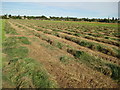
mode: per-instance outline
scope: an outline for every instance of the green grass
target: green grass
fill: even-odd
[[[101,59],[94,56],[92,56],[89,54],[85,52],[77,50],[70,49],[66,50],[69,51],[67,52],[73,55],[74,55],[75,58],[79,60],[76,61],[81,62],[85,64],[91,68],[100,72],[103,73],[103,74],[108,76],[115,80],[119,83],[120,83],[120,75],[119,77],[120,71],[120,67],[114,64],[107,62],[106,62]]]
[[[4,27],[5,26],[4,30],[6,34],[10,34],[17,35],[18,34],[15,30],[15,28],[14,30],[6,20]]]
[[[85,40],[81,40],[81,39],[69,36],[60,34],[56,32],[55,33],[52,31],[46,31],[48,30],[44,31],[44,33],[45,33],[57,36],[58,37],[59,37],[69,40],[78,44],[81,46],[87,47],[87,48],[101,52],[105,54],[110,55],[116,57],[118,57],[119,59],[117,51],[114,50],[114,49],[101,44],[92,42]],[[56,45],[60,48],[64,47],[63,46],[63,45],[59,43]]]
[[[2,87],[2,55],[1,49],[0,51],[0,90]],[[0,49],[2,48],[2,43],[3,35],[2,30],[3,32],[2,21],[1,19],[0,22]]]
[[[45,72],[47,72],[40,63],[39,65],[38,62],[34,62],[36,61],[30,58],[26,58],[22,59],[17,58],[15,59],[10,60],[9,65],[6,67],[3,68],[7,70],[8,71],[4,73],[4,78],[8,78],[6,79],[11,82],[16,88],[21,88],[19,87],[26,88],[31,88],[29,87],[35,88],[33,87],[40,88],[55,88],[57,86],[55,82],[54,84],[54,82],[50,80],[50,76]]]
[[[18,46],[18,42],[16,38],[17,37],[8,37],[10,38],[6,38],[2,44],[4,49],[4,46],[6,48],[13,47],[17,47]]]
[[[17,37],[17,38],[19,41],[20,42],[24,44],[28,44],[28,45],[32,43],[26,38],[28,37]]]
[[[9,59],[12,59],[17,57],[18,58],[22,58],[26,57],[28,53],[28,49],[26,47],[20,46],[16,38],[18,37],[8,37],[10,38],[6,38],[6,39],[3,43],[3,53],[7,54],[9,57]]]
[[[64,45],[63,43],[57,42],[56,44],[56,48],[57,47],[60,49],[62,49]]]
[[[37,62],[33,59],[28,57],[28,55],[29,51],[27,47],[23,46],[20,45],[26,44],[30,44],[30,43],[26,37],[8,37],[10,38],[5,38],[5,41],[4,39],[2,46],[3,44],[3,53],[7,55],[6,56],[4,60],[3,61],[3,81],[8,83],[9,85],[18,88],[16,89],[23,88],[32,88],[30,87],[35,88],[54,88],[58,87],[57,83],[53,80],[51,80],[51,77],[41,64]],[[10,31],[9,34],[11,34]]]
[[[5,38],[5,30],[4,32],[5,28],[5,22],[7,21],[3,20],[0,20],[1,26],[0,27],[3,27],[1,28],[2,30],[2,40],[6,39]]]
[[[118,24],[114,24],[104,23],[98,23],[86,22],[72,22],[68,21],[70,22],[60,21],[53,21],[46,20],[42,21],[45,22],[58,23],[62,23],[75,24],[87,25],[94,26],[100,26],[113,27],[118,27]]]
[[[67,64],[68,64],[70,60],[74,60],[75,59],[67,56],[62,56],[59,58],[62,63]]]
[[[68,40],[72,41],[82,46],[89,48],[93,50],[96,50],[105,54],[115,56],[113,57],[118,57],[119,59],[117,51],[113,50],[113,48],[105,47],[107,46],[96,43],[90,42],[86,40],[81,40],[77,38],[72,37],[63,35],[56,32],[57,31],[59,30],[53,29],[53,31],[46,31],[48,30],[42,31],[45,33],[57,36],[58,37],[64,38]],[[110,44],[118,46],[119,44],[119,43],[111,41],[107,41],[101,40],[99,39],[100,42],[104,42],[109,44],[110,42]],[[62,44],[60,44],[56,45],[60,48],[62,48]],[[73,35],[79,36],[82,34],[77,33]],[[101,37],[103,35],[96,35],[98,34],[94,35],[97,37]],[[99,40],[95,38],[94,38],[97,42]],[[92,35],[91,33],[90,35]]]
[[[3,62],[8,64],[4,65],[3,71],[4,73],[4,78],[7,78],[8,81],[12,81],[11,82],[16,88],[20,88],[20,87],[24,88],[28,87],[29,89],[29,87],[44,88],[52,88],[57,87],[57,84],[53,81],[50,80],[50,76],[48,75],[46,69],[45,71],[41,64],[38,64],[38,62],[34,62],[36,61],[30,58],[27,58],[28,54],[28,52],[29,50],[25,47],[19,45],[15,37],[14,39],[12,38],[7,38],[4,44],[4,41],[3,44],[3,54],[4,52],[7,56],[6,58],[7,60]],[[4,70],[7,70],[7,72],[4,72]]]
[[[85,25],[97,26],[101,26],[112,27],[118,27],[118,25],[116,24],[102,23],[89,23],[91,22],[87,23],[81,22],[79,23]]]
[[[56,49],[52,46],[48,44],[44,43],[40,43],[40,45],[51,50],[55,50]]]
[[[89,53],[74,49],[74,48],[67,47],[67,46],[60,42],[58,43],[53,40],[52,39],[47,37],[43,37],[43,36],[37,33],[37,34],[34,35],[42,39],[43,40],[47,41],[51,45],[63,50],[67,50],[67,52],[73,55],[76,61],[81,62],[85,64],[89,67],[102,73],[105,75],[110,77],[118,82],[120,82],[120,78],[119,75],[120,71],[120,67],[119,66],[114,64],[110,62],[108,62],[90,54]],[[110,47],[110,48],[104,45],[91,42],[83,40],[78,39],[80,38],[75,38],[63,35],[60,35],[60,34],[56,32],[60,30],[56,29],[53,29],[54,31],[55,32],[48,31],[44,31],[42,32],[46,33],[60,37],[74,42],[82,46],[89,48],[93,50],[99,51],[103,53],[108,54],[108,55],[118,57],[119,54],[116,52],[120,52],[116,50],[115,49]],[[113,30],[111,29],[116,29],[118,25],[116,24],[111,24],[95,23],[78,22],[70,22],[54,21],[39,21],[41,22],[36,24],[41,24],[38,26],[42,25],[41,26],[43,25],[40,23],[50,24],[54,24],[54,26],[57,26],[57,24],[59,24],[58,26],[60,27],[59,25],[61,24],[61,25],[65,26],[63,25],[69,25],[69,27],[73,25],[73,27],[74,29],[74,26],[78,25],[77,29],[79,29],[87,31],[88,28],[88,32],[90,29],[96,29],[93,31],[96,31],[100,29],[102,33],[103,32],[105,31],[107,33],[106,31],[110,29]],[[69,57],[65,56],[62,56],[59,58],[62,63],[65,63],[69,61]],[[91,34],[88,35],[94,36],[99,37],[103,37],[103,35]],[[75,34],[73,35],[80,36],[80,34],[79,34]],[[75,30],[73,29],[71,27],[71,30]],[[62,30],[62,28],[59,28],[60,29]],[[68,29],[67,27],[66,31]],[[114,33],[115,35],[117,34],[115,33]],[[105,38],[108,39],[108,37]],[[38,79],[37,76],[36,79]],[[38,85],[40,84],[35,84]],[[43,27],[45,27],[44,25]],[[90,28],[91,27],[93,28]]]
[[[120,36],[120,32],[118,31],[119,32],[115,32],[111,34],[114,35],[114,36],[119,38]]]
[[[79,37],[80,36],[82,35],[79,33],[75,33],[74,35]]]
[[[107,66],[111,69],[112,73],[111,78],[113,78],[113,79],[118,81],[120,84],[120,67],[116,65],[110,64],[106,64],[106,66]]]
[[[15,47],[11,48],[7,48],[3,50],[3,53],[7,54],[8,56],[9,54],[9,58],[17,58],[15,57],[19,58],[23,58],[26,57],[28,53],[28,49],[25,47],[21,46],[16,48]]]
[[[111,41],[112,40],[120,41],[120,38],[111,38],[110,36]]]
[[[60,42],[59,43],[62,43],[60,44],[57,45],[59,46],[55,45],[57,44],[57,41],[54,41],[52,40],[48,37],[44,37],[44,35],[37,34],[37,36],[40,36],[40,38],[48,42],[48,43],[52,42],[51,46],[52,45],[60,49],[61,49],[66,50],[67,48],[67,52],[73,55],[75,57],[74,61],[75,60],[79,62],[81,62],[85,64],[89,67],[102,73],[106,75],[107,76],[111,77],[113,79],[118,81],[118,83],[120,78],[117,74],[113,74],[118,72],[120,71],[116,70],[119,69],[120,68],[119,66],[116,66],[116,65],[109,62],[105,62],[105,61],[101,59],[91,55],[83,51],[76,50],[72,47],[67,46],[67,45]],[[66,56],[62,56],[59,58],[61,62],[67,64],[69,62],[70,58]],[[104,49],[103,47],[98,45],[98,47],[93,47],[94,49],[98,49],[100,51],[106,51],[102,49]],[[91,45],[91,48],[93,44],[89,45],[88,44],[83,42],[84,43],[80,43],[83,44],[84,46],[84,44],[90,47]],[[109,63],[111,66],[108,66]],[[110,67],[113,66],[112,68]],[[107,52],[103,52],[105,53]],[[117,69],[115,68],[117,67]],[[64,49],[63,48],[64,46]],[[61,45],[62,44],[62,46]]]

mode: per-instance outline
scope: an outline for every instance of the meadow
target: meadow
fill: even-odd
[[[9,19],[3,21],[3,31],[2,35],[3,39],[2,46],[2,61],[3,67],[2,65],[3,73],[3,87],[6,88],[6,87],[13,88],[13,87],[18,88],[118,88],[120,83],[120,48],[119,50],[120,42],[120,34],[118,31],[118,24],[109,23],[111,24],[105,23],[82,22],[66,21],[59,21],[37,20],[21,20]]]

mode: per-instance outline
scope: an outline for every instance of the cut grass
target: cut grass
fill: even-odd
[[[13,47],[18,46],[18,44],[22,43],[23,44],[30,44],[29,40],[25,37],[10,37],[6,39],[5,38],[3,45],[3,47],[11,47],[9,46]]]
[[[18,88],[16,89],[23,88],[54,88],[58,87],[57,83],[49,78],[51,77],[41,64],[38,64],[38,62],[34,62],[36,61],[32,59],[27,57],[28,56],[28,52],[29,52],[28,48],[21,46],[19,45],[22,44],[30,44],[30,43],[26,37],[9,37],[8,39],[7,37],[3,43],[3,54],[4,52],[7,56],[6,55],[6,60],[3,61],[3,78],[5,82],[10,83],[10,85],[13,85],[11,86]]]
[[[56,84],[52,81],[50,79],[48,74],[46,73],[48,72],[44,70],[42,66],[41,68],[41,65],[38,64],[33,61],[36,61],[30,58],[26,58],[28,53],[28,49],[25,47],[19,47],[17,48],[10,48],[10,50],[8,49],[9,48],[5,49],[5,53],[7,54],[8,61],[7,59],[8,63],[6,64],[9,64],[4,66],[8,66],[3,68],[3,72],[4,70],[8,70],[6,71],[9,72],[3,75],[8,75],[5,77],[9,79],[8,80],[12,82],[16,88],[27,88],[31,87],[34,88],[34,87],[39,88],[55,88],[56,86]]]
[[[2,89],[2,51],[0,50],[0,89]],[[3,33],[3,28],[2,23],[3,23],[1,19],[0,22],[0,49],[3,49],[2,48],[2,41],[4,33],[3,35],[2,31]]]
[[[14,30],[6,20],[5,25],[5,29],[4,27],[5,31],[6,34],[11,34],[15,35],[19,34],[15,31],[15,28]]]
[[[26,58],[22,59],[17,58],[12,60],[11,60],[6,67],[5,66],[3,70],[7,70],[8,71],[4,73],[4,78],[5,78],[9,81],[17,88],[31,88],[29,87],[34,88],[55,88],[57,86],[52,80],[51,82],[49,75],[45,72],[47,72],[43,67],[41,64],[39,64],[34,60],[30,58]]]
[[[119,58],[118,51],[114,50],[112,49],[114,48],[110,48],[104,45],[92,42],[85,40],[84,40],[77,38],[66,35],[61,34],[56,32],[57,31],[50,31],[46,30],[42,32],[44,33],[51,34],[52,35],[66,39],[76,43],[80,45],[81,46],[87,47],[87,48],[98,51],[105,54],[110,55],[114,57],[115,57]],[[113,43],[112,41],[112,44],[119,45],[119,43]],[[61,44],[57,45],[61,47],[60,48],[63,48],[60,46],[63,46]],[[107,43],[109,43],[108,41]]]
[[[18,37],[16,38],[20,40],[18,41],[24,44],[28,44],[28,45],[32,43],[26,38],[28,37]]]
[[[112,73],[111,78],[113,78],[113,79],[118,81],[120,84],[120,67],[116,65],[110,64],[106,64],[106,66],[107,66],[111,69]]]
[[[26,57],[28,53],[28,49],[25,47],[21,46],[16,48],[15,47],[11,48],[7,48],[3,50],[3,53],[7,54],[9,57],[10,58],[17,58],[15,57],[19,58],[23,58]]]
[[[54,50],[55,48],[53,46],[43,43],[40,44],[40,45],[51,50]]]
[[[67,56],[62,56],[59,58],[62,63],[67,64],[68,64],[70,60],[74,60],[75,59]]]
[[[0,27],[2,28],[0,28],[2,31],[2,42],[5,38],[5,22],[7,21],[3,20],[0,20],[1,26]]]
[[[74,55],[75,58],[79,60],[77,61],[80,62],[84,63],[88,66],[104,74],[105,75],[109,76],[113,79],[117,81],[119,84],[120,82],[120,75],[119,77],[120,71],[120,67],[114,64],[107,62],[105,62],[99,58],[94,57],[85,52],[76,50],[69,49],[71,50],[68,49],[67,51],[71,54]]]
[[[56,48],[57,47],[60,49],[62,49],[64,45],[63,43],[57,42],[56,44]]]
[[[116,24],[103,23],[99,23],[93,22],[94,23],[90,22],[77,22],[71,21],[73,22],[69,21],[64,22],[66,21],[55,21],[45,20],[40,22],[45,23],[56,23],[60,24],[58,23],[65,24],[72,24],[76,25],[74,24],[79,25],[77,24],[84,25],[93,26],[97,26],[110,27],[118,27],[118,25]],[[34,21],[36,20],[32,20],[30,21]]]
[[[87,33],[89,34],[87,35],[83,36],[85,35],[78,33],[80,32],[75,32],[74,30],[74,33],[68,32],[68,29],[67,31],[63,30],[59,30],[53,29],[52,28],[50,29],[54,31],[52,33],[48,31],[45,30],[45,31],[41,29],[40,31],[44,31],[42,32],[50,34],[57,36],[59,34],[57,32],[67,33],[67,34],[76,36],[80,37],[79,36],[89,39],[95,40],[96,41],[105,43],[113,45],[120,46],[120,43],[114,41],[108,40],[106,40],[102,38],[104,35],[98,34]],[[31,26],[31,28],[33,28],[37,30],[40,29],[33,26]],[[101,39],[97,38],[95,37],[101,37]],[[107,38],[108,38],[108,36],[104,36]],[[84,30],[84,29],[83,28],[83,30]],[[91,35],[91,36],[90,37],[90,35]],[[94,37],[93,38],[93,36],[94,36]]]
[[[81,46],[87,47],[87,48],[101,52],[105,54],[114,56],[115,57],[119,58],[118,55],[118,53],[115,49],[107,47],[107,46],[96,43],[87,41],[88,40],[81,40],[78,38],[68,36],[60,34],[56,32],[55,33],[51,31],[46,31],[48,30],[42,32],[44,32],[45,33],[57,36],[58,37],[59,37],[69,40],[78,44]]]
[[[90,23],[89,25],[86,22],[83,26],[82,21],[80,27],[78,24],[74,24],[75,22],[71,23],[73,22],[68,22],[68,24],[67,24],[63,22],[46,22],[43,24],[42,24],[43,22],[38,23],[35,21],[40,26],[44,28],[44,27],[49,29],[49,25],[48,24],[50,24],[51,25],[50,28],[54,28],[54,27],[59,28],[57,29],[53,31],[56,31],[54,32],[53,32],[45,30],[46,31],[40,30],[41,31],[42,31],[45,33],[57,36],[58,37],[60,37],[74,42],[82,46],[89,48],[93,50],[99,51],[103,53],[108,54],[108,55],[117,57],[118,55],[117,51],[110,47],[110,48],[104,45],[98,44],[91,42],[70,37],[69,36],[61,35],[58,33],[57,32],[58,30],[59,29],[62,29],[61,30],[65,28],[66,28],[66,30],[70,29],[68,30],[79,32],[80,29],[84,31],[82,33],[82,31],[81,30],[81,34],[86,31],[88,31],[94,29],[95,33],[89,34],[92,36],[90,37],[95,36],[96,39],[96,37],[100,37],[102,36],[102,38],[105,33],[106,37],[109,34],[108,31],[111,32],[115,32],[113,31],[117,29],[115,28],[110,28],[113,26],[108,27],[107,24],[106,24],[101,27],[102,25],[96,25],[99,23],[95,24],[97,23]],[[118,81],[119,83],[120,78],[117,73],[119,73],[119,66],[116,65],[109,62],[106,62],[101,59],[100,59],[85,52],[78,50],[72,49],[68,47],[67,47],[67,52],[73,55],[78,62],[81,62],[94,69],[95,70],[96,70],[106,75],[111,77],[113,79]],[[48,38],[45,37],[45,38],[38,34],[34,35],[42,39],[43,40],[47,41],[47,42],[56,47],[63,50],[66,50],[66,48],[63,47],[66,47],[64,44],[60,45],[62,44],[55,45],[58,43],[55,43],[52,39]],[[61,59],[60,57],[61,62],[65,62],[67,61],[66,57],[62,56],[61,55]],[[99,32],[99,29],[101,33],[104,33],[101,35],[97,35],[96,33]],[[77,28],[78,30],[75,29],[76,25],[78,25]],[[63,26],[61,27],[60,28],[60,23]],[[32,29],[33,27],[31,23]],[[80,34],[76,35],[76,36],[80,36],[78,35]],[[48,28],[47,28],[47,24],[48,25]],[[88,32],[90,33],[93,31]],[[78,22],[79,24],[81,23],[79,22]],[[90,26],[89,26],[90,24],[92,25]],[[37,27],[36,30],[38,30]],[[108,30],[110,29],[111,31]],[[111,25],[110,23],[109,25]],[[93,28],[90,28],[91,27]]]
[[[120,81],[119,82],[120,77],[115,75],[118,75],[113,73],[118,73],[118,72],[120,73],[117,69],[116,71],[116,65],[114,64],[109,63],[111,62],[106,62],[103,60],[97,57],[91,55],[83,51],[76,50],[72,47],[68,47],[68,45],[61,43],[63,46],[61,46],[65,48],[63,49],[64,48],[60,48],[57,46],[56,45],[57,42],[53,40],[52,41],[49,37],[42,35],[41,35],[37,33],[36,36],[37,36],[43,40],[47,41],[47,42],[56,47],[63,50],[67,50],[67,52],[71,54],[75,57],[74,61],[75,60],[79,62],[81,62],[85,64],[89,67],[102,73],[105,75],[110,77],[115,80],[119,83]],[[68,63],[69,60],[68,57],[64,56],[61,56],[60,59],[61,62],[64,63]],[[109,64],[112,66],[114,67],[112,69],[109,65],[108,67]],[[118,66],[117,66],[118,70],[120,67]],[[100,47],[99,47],[100,49],[102,48]],[[118,78],[115,78],[116,77]]]

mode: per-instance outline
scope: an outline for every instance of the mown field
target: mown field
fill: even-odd
[[[3,48],[2,47],[3,59],[3,88],[7,87],[12,88],[12,87],[19,88],[118,88],[120,81],[120,48],[119,50],[120,42],[119,44],[120,38],[120,33],[118,33],[118,25],[116,24],[99,23],[77,22],[54,21],[27,20],[14,20],[4,20],[3,32],[3,40],[2,44]]]
[[[1,46],[2,42],[2,38],[0,37],[0,90],[2,87],[2,44]],[[2,31],[1,33],[2,27],[2,20],[0,20],[0,36],[3,36],[2,35]]]

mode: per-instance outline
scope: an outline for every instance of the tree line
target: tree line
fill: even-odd
[[[118,18],[116,18],[112,17],[112,19],[108,18],[101,19],[99,18],[100,19],[93,18],[91,19],[87,18],[83,18],[69,17],[55,17],[53,16],[47,17],[43,15],[41,16],[19,16],[21,15],[14,16],[5,14],[5,15],[0,16],[1,19],[30,19],[43,20],[48,20],[61,21],[82,21],[95,22],[100,22],[113,23],[118,23]]]

